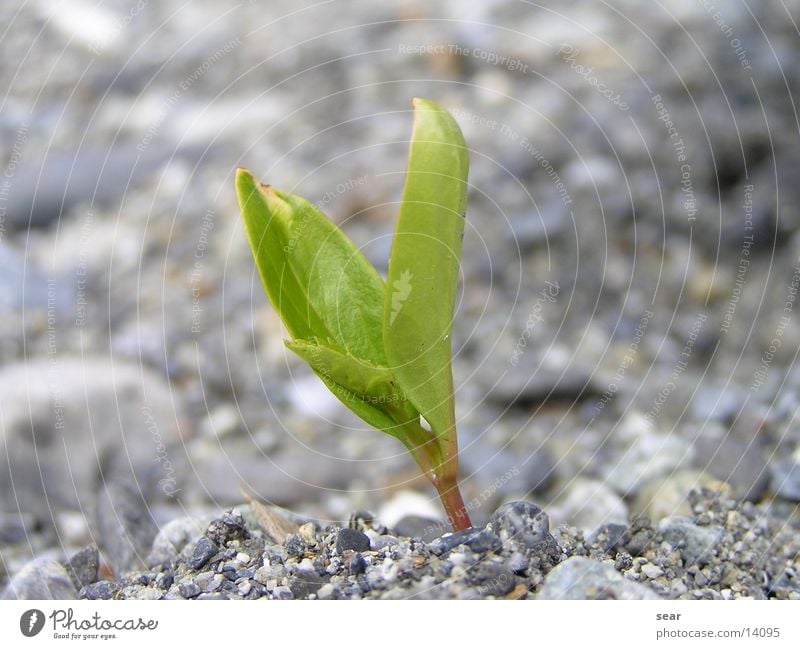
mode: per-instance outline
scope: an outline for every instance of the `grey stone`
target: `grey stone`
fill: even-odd
[[[136,585],[127,586],[120,591],[120,599],[145,600],[158,600],[164,598],[164,593],[157,588],[150,586],[136,584]]]
[[[504,596],[514,588],[516,584],[516,579],[514,573],[502,563],[483,561],[476,566],[470,568],[468,580],[470,584],[474,585],[481,597],[485,597],[489,596],[500,597]]]
[[[608,553],[613,551],[620,546],[624,545],[626,538],[628,529],[627,525],[617,524],[612,523],[599,528],[591,537],[592,542],[602,538],[604,552]]]
[[[568,559],[556,566],[547,576],[536,598],[542,600],[585,600],[589,599],[638,600],[652,600],[660,598],[655,592],[645,585],[628,580],[614,569],[613,565],[584,557],[576,556]]]
[[[126,481],[112,481],[98,495],[96,522],[100,545],[114,574],[118,576],[132,570],[146,568],[146,558],[150,551],[157,532],[157,527],[151,516],[148,505],[135,485]]]
[[[78,593],[66,569],[55,560],[46,558],[38,558],[27,563],[11,580],[2,594],[2,599],[12,599],[27,600],[31,599],[54,600],[60,600],[77,599]]]
[[[430,547],[431,551],[438,555],[447,553],[462,545],[469,547],[474,552],[479,553],[492,551],[499,552],[503,547],[503,543],[497,535],[488,529],[482,529],[470,528],[442,536],[430,543]]]
[[[114,582],[104,580],[95,582],[87,585],[82,588],[79,593],[79,597],[89,600],[108,600],[113,598],[119,590],[119,585]]]
[[[722,539],[724,531],[721,527],[711,526],[696,526],[691,518],[682,516],[675,516],[663,520],[660,527],[664,540],[680,551],[685,567],[695,564],[703,565],[709,561],[716,547]]]
[[[298,534],[289,534],[286,539],[285,545],[286,551],[289,556],[298,557],[298,558],[303,556],[306,548],[306,544],[302,537]]]
[[[204,536],[197,541],[189,558],[186,563],[192,569],[197,570],[203,567],[218,551],[218,546],[210,539]]]
[[[686,440],[675,435],[663,434],[648,430],[641,430],[639,434],[627,443],[618,444],[614,452],[604,464],[605,470],[604,479],[619,495],[628,496],[636,493],[648,481],[657,476],[671,474],[687,464],[691,458],[690,443]]]
[[[147,558],[147,563],[150,567],[168,563],[175,560],[187,545],[201,537],[211,520],[211,517],[199,518],[188,516],[173,520],[162,527],[159,531],[153,542],[151,550]]]
[[[549,532],[549,518],[539,507],[532,503],[524,501],[516,501],[505,504],[496,510],[489,524],[491,529],[503,542],[510,540],[529,549],[551,542],[552,538]]]
[[[226,512],[219,518],[212,520],[208,527],[206,534],[209,538],[220,547],[227,545],[230,541],[244,541],[252,536],[246,525],[244,518],[239,512]]]
[[[281,600],[289,600],[294,599],[294,594],[290,587],[286,586],[279,586],[272,590],[272,595],[274,599]]]
[[[65,567],[73,582],[75,588],[79,590],[85,586],[97,581],[100,562],[98,549],[96,545],[90,544],[70,557]]]
[[[386,534],[382,534],[374,538],[371,542],[371,549],[377,551],[390,547],[399,543],[399,539],[394,536]]]

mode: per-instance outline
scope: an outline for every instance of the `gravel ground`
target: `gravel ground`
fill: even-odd
[[[799,2],[598,2],[538,3],[374,0],[325,3],[145,2],[53,3],[11,1],[0,27],[0,309],[0,590],[29,579],[32,593],[64,597],[345,597],[795,597],[800,493],[800,323],[794,309],[800,282],[800,163],[796,106]],[[385,271],[405,162],[412,96],[431,97],[455,113],[472,151],[461,295],[453,332],[463,492],[478,531],[447,551],[437,498],[399,444],[354,419],[282,344],[282,327],[257,281],[232,190],[237,165],[314,201]],[[240,504],[245,493],[305,524],[292,540],[274,543]],[[540,518],[522,538],[497,508],[518,501],[538,504],[550,520],[551,540]],[[205,531],[211,522],[237,506],[245,521],[239,532]],[[347,524],[354,512],[375,511],[374,522]],[[361,549],[336,548],[343,534]]]
[[[437,536],[443,525],[417,520],[421,534],[405,537],[377,523],[371,514],[354,515],[348,527],[321,526],[311,520],[291,527],[295,530],[284,535],[270,534],[271,526],[260,524],[250,505],[239,506],[213,519],[203,531],[196,518],[177,519],[161,530],[145,560],[148,569],[130,572],[118,580],[100,579],[97,546],[90,545],[61,564],[53,559],[29,563],[9,584],[4,597],[78,597],[88,599],[678,599],[800,599],[800,576],[796,562],[800,541],[796,523],[790,526],[751,503],[733,500],[727,490],[699,489],[691,492],[692,516],[671,516],[655,527],[646,516],[639,516],[628,525],[608,524],[588,538],[575,527],[562,526],[550,532],[548,516],[535,504],[521,500],[499,507],[486,526]],[[422,536],[436,536],[428,543]]]

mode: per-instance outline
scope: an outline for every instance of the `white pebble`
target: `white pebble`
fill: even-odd
[[[656,579],[664,574],[663,570],[653,564],[649,563],[642,566],[641,571],[650,579]]]

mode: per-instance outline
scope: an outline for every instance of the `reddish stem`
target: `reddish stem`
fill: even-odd
[[[431,437],[429,432],[424,430],[417,423],[406,427],[403,440],[425,476],[432,482],[438,493],[448,519],[455,531],[460,531],[472,527],[471,522],[458,485],[458,452],[455,434],[451,435],[448,443],[444,448],[438,444],[436,438]]]
[[[446,479],[434,480],[433,483],[437,490],[448,518],[452,525],[454,531],[460,531],[472,527],[468,512],[463,500],[456,478]]]

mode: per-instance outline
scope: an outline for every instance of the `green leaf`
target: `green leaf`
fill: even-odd
[[[402,432],[397,426],[413,421],[418,421],[419,415],[398,386],[395,378],[390,370],[356,358],[345,351],[317,341],[295,340],[286,342],[287,347],[304,359],[328,386],[332,383],[342,390],[334,392],[343,402],[365,420],[388,433],[396,436]]]
[[[377,272],[339,228],[312,204],[300,197],[258,183],[250,172],[239,168],[236,182],[237,194],[249,242],[265,289],[273,305],[279,313],[292,337],[302,339],[334,340],[340,347],[356,356],[380,365],[386,365],[382,329],[385,286]]]
[[[455,444],[454,400],[451,361],[451,326],[456,297],[466,202],[468,167],[468,152],[461,132],[452,115],[433,102],[418,98],[413,101],[414,123],[405,184],[389,265],[384,311],[384,343],[389,364],[402,389],[436,434]]]

